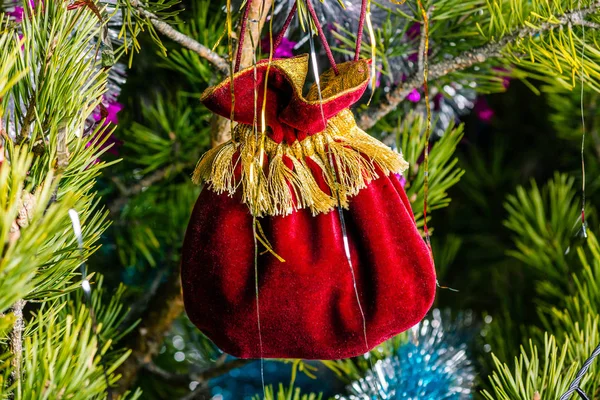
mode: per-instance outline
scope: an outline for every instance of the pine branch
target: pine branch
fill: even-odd
[[[448,60],[430,65],[428,79],[432,80],[440,78],[453,72],[463,70],[486,61],[491,58],[499,58],[502,54],[502,50],[509,44],[518,39],[522,39],[558,27],[577,25],[578,26],[594,27],[599,24],[584,20],[586,16],[600,10],[600,0],[583,9],[566,13],[558,19],[558,22],[546,22],[535,28],[527,26],[511,34],[505,36],[496,42],[492,42],[474,49],[468,50]],[[378,107],[369,109],[359,114],[358,119],[358,125],[365,130],[374,126],[377,122],[396,109],[401,102],[414,90],[423,85],[423,76],[418,71],[409,76],[407,80],[392,91],[383,99]]]
[[[140,15],[148,19],[152,24],[156,30],[180,45],[194,52],[214,65],[222,74],[227,75],[230,71],[229,63],[215,52],[200,43],[194,39],[182,33],[160,19],[159,17],[145,9],[141,3],[137,0],[130,0],[130,4],[135,8]]]
[[[591,21],[583,20],[576,24],[578,25],[594,29],[600,29],[600,24]]]
[[[199,374],[191,376],[192,380],[197,381],[198,383],[197,387],[191,392],[179,399],[181,400],[200,400],[205,398],[204,395],[208,389],[208,382],[214,378],[225,374],[230,371],[244,366],[257,360],[249,359],[236,359],[221,365],[211,368]],[[190,383],[187,379],[185,383]]]
[[[198,385],[198,386],[195,390],[184,396],[179,399],[180,400],[202,400],[206,398],[207,392],[210,389],[203,385]]]
[[[37,98],[39,94],[39,89],[35,89],[34,93],[30,96],[24,119],[22,125],[20,133],[17,138],[16,142],[21,143],[25,139],[29,137],[29,133],[30,127],[34,120],[35,114],[35,109],[37,105]],[[40,80],[43,84],[47,71],[50,66],[52,58],[56,49],[56,41],[51,42],[46,55],[45,59],[44,68],[40,77]]]
[[[29,99],[28,105],[26,109],[26,113],[23,121],[20,133],[17,136],[15,141],[18,145],[25,139],[30,135],[28,135],[31,124],[33,122],[35,106],[36,106],[36,100],[34,95],[31,95]]]

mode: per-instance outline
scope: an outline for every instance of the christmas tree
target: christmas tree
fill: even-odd
[[[600,399],[600,375],[594,358],[600,351],[600,245],[597,241],[600,143],[596,110],[600,91],[600,1],[426,0],[147,0],[3,0],[0,5],[0,399],[355,399]],[[398,283],[422,279],[432,256],[436,272],[426,280],[437,291],[428,312],[383,341],[372,339],[379,325],[395,325],[420,298],[408,296]],[[353,340],[360,351],[354,357],[236,358],[218,347],[239,341],[246,337],[255,354],[267,354],[274,340],[305,354],[334,354]],[[294,258],[316,244],[316,229],[326,217],[332,223],[342,261],[329,262],[320,256],[335,251],[327,246],[311,262],[320,269],[300,277],[293,274]],[[347,285],[351,310],[314,309],[311,302],[321,282],[329,288]],[[270,312],[309,304],[301,320],[335,315],[335,326],[301,333],[284,310],[276,319]],[[285,149],[337,126],[347,122],[351,136],[336,135],[321,148]],[[196,229],[194,202],[211,223],[206,241],[189,242]],[[219,309],[219,290],[229,287],[226,297],[242,291],[246,309]],[[406,200],[399,208],[413,213],[398,214],[380,184],[386,178]],[[309,223],[283,233],[273,228],[302,214]],[[399,271],[415,268],[415,275],[379,275],[382,262]],[[368,204],[364,226],[377,226],[371,233],[359,227],[358,203]],[[281,276],[308,284],[300,291],[286,291]],[[385,247],[407,236],[413,228],[417,239],[401,247]],[[238,220],[220,218],[229,207],[243,207]],[[257,85],[240,99],[244,76]],[[189,264],[201,260],[190,289]],[[357,94],[334,113],[329,104]],[[281,275],[273,279],[264,263],[268,258]],[[298,236],[301,246],[291,249],[284,240]],[[267,147],[278,129],[285,138]],[[207,295],[202,304],[191,304],[198,293]],[[234,235],[251,232],[241,245]],[[324,267],[335,268],[335,277],[323,274]],[[366,301],[384,290],[386,295],[373,302]],[[244,263],[248,276],[235,276]],[[334,344],[323,335],[344,337]],[[208,253],[216,265],[204,265]],[[371,293],[364,282],[375,282]]]

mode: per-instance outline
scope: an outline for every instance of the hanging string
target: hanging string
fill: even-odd
[[[313,72],[318,95],[322,120],[324,125],[327,123],[322,105],[323,101],[320,83],[319,69],[317,63],[317,59],[315,46],[313,37],[314,37],[313,33],[313,29],[311,24],[309,24],[309,34],[310,58],[313,68]]]
[[[262,336],[260,312],[259,284],[258,275],[258,258],[259,254],[258,241],[258,221],[254,212],[252,215],[252,226],[254,242],[254,273],[255,295],[255,299],[257,323],[257,329],[259,342],[260,364],[261,381],[263,392],[263,397],[266,397],[265,390],[264,365]],[[257,77],[256,58],[255,53],[253,57],[254,79],[254,123],[253,123],[255,134],[258,135],[258,111],[257,107],[258,97],[256,86]],[[259,197],[258,189],[256,190],[255,197]],[[260,179],[260,171],[257,175],[257,179]],[[262,160],[259,160],[259,165],[262,166]],[[253,173],[250,174],[250,179],[253,179]],[[261,167],[257,170],[262,171]],[[257,189],[260,185],[256,185]]]
[[[349,245],[349,240],[347,232],[345,219],[339,196],[336,192],[337,204],[337,209],[342,235],[344,249],[347,261],[350,268],[353,284],[354,293],[358,306],[362,321],[363,334],[365,345],[366,353],[368,353],[370,348],[368,341],[366,321],[366,317],[362,306],[358,291],[356,278]],[[336,175],[331,153],[329,153],[330,162],[335,179],[337,183]]]
[[[230,83],[231,105],[231,109],[229,121],[229,131],[233,133],[233,125],[235,105],[235,99],[234,82],[233,75],[235,67],[233,60],[233,46],[232,41],[233,31],[231,13],[231,0],[227,0],[227,4],[226,5],[227,9],[226,18],[227,29],[228,43],[228,51],[229,57],[232,63],[230,70]]]
[[[584,238],[587,238],[587,227],[585,217],[586,186],[585,165],[585,160],[584,155],[586,131],[585,123],[584,104],[584,78],[585,70],[584,72],[585,50],[585,25],[582,25],[582,38],[581,61],[581,78],[580,105],[582,129],[581,154],[582,182],[582,206],[581,213],[582,231]],[[579,1],[579,8],[581,8],[581,1]]]
[[[356,299],[362,320],[363,333],[365,344],[367,354],[370,348],[368,340],[366,321],[366,317],[360,300],[355,273],[351,256],[345,220],[339,194],[336,190],[337,206],[337,210],[341,228],[345,254],[351,271],[354,291]],[[367,6],[370,2],[370,0],[362,0],[361,7],[361,12],[360,16],[355,49],[355,54],[354,61],[358,61],[360,58],[360,54],[365,21],[367,14]],[[336,172],[331,153],[329,153],[330,162],[337,188],[337,179]],[[373,369],[373,363],[370,356],[369,360]],[[374,64],[371,68],[375,68]]]
[[[317,15],[313,6],[311,0],[306,0],[306,5],[316,27],[320,40],[329,60],[331,67],[334,71],[336,75],[339,74],[338,68],[328,43],[327,42],[326,38],[320,23],[319,22]]]
[[[360,16],[356,42],[355,53],[354,61],[358,61],[360,57],[361,46],[365,21],[367,13],[367,6],[370,0],[362,0],[361,8],[361,12]],[[372,43],[373,47],[376,44]]]
[[[88,309],[92,325],[92,332],[96,339],[98,351],[100,359],[100,365],[102,369],[104,378],[106,385],[106,390],[107,400],[113,400],[113,393],[111,388],[108,374],[103,355],[101,353],[101,349],[102,349],[100,336],[98,330],[98,324],[93,307],[92,300],[91,285],[87,278],[88,274],[87,267],[84,256],[84,250],[81,225],[78,213],[75,209],[70,209],[68,212],[72,224],[72,228],[77,241],[81,261],[79,265],[81,276],[82,278],[81,285],[84,295],[85,302]]]
[[[338,215],[342,237],[344,252],[351,274],[353,285],[354,294],[357,302],[358,308],[361,318],[365,348],[365,354],[369,354],[370,345],[369,347],[367,331],[366,318],[363,308],[358,290],[356,276],[350,250],[349,239],[347,231],[345,219],[338,190],[333,189],[337,202],[336,208]],[[311,24],[309,24],[309,41],[311,52],[311,58],[313,66],[313,70],[315,77],[315,83],[320,101],[322,118],[324,123],[326,122],[322,105],[323,100],[320,83],[319,72],[317,61],[313,36],[313,29]],[[339,188],[338,179],[332,153],[328,151],[328,159],[332,173],[334,182],[334,188]],[[306,1],[317,28],[321,27],[317,20],[309,0]],[[372,358],[368,355],[368,359],[373,370],[374,368]],[[320,31],[322,42],[326,43],[321,29]],[[324,47],[329,48],[325,43]],[[336,64],[332,63],[332,68]]]
[[[273,50],[278,48],[282,41],[295,15],[297,8],[297,2],[294,2],[293,6],[288,15],[284,24],[273,45]]]
[[[247,25],[249,17],[249,12],[251,8],[252,0],[247,0],[246,8],[245,9],[241,22],[240,32],[239,36],[238,45],[234,70],[234,73],[238,72],[240,68],[242,55],[243,51],[243,45],[245,38],[247,30]]]
[[[585,54],[585,26],[582,24],[582,39],[581,60],[580,83],[581,87],[580,96],[580,106],[582,130],[581,152],[582,184],[582,197],[581,220],[582,225],[581,230],[583,237],[587,239],[587,227],[585,217],[585,189],[586,178],[585,175],[585,161],[584,156],[586,129],[585,126],[584,99],[584,94],[585,72],[584,68]],[[577,374],[566,393],[561,396],[559,400],[568,400],[575,392],[582,400],[590,400],[584,391],[580,388],[581,382],[593,362],[600,354],[600,343],[594,350],[591,355],[584,363],[582,367]],[[581,1],[578,1],[578,8],[581,8]]]
[[[252,213],[252,227],[254,243],[254,275],[255,297],[257,324],[257,329],[259,345],[260,361],[261,381],[263,392],[263,397],[266,397],[266,390],[264,370],[263,345],[261,323],[260,308],[259,285],[259,274],[258,263],[259,249],[258,222],[255,213]],[[241,21],[240,31],[235,62],[230,79],[231,94],[232,102],[232,109],[230,117],[231,130],[233,131],[233,124],[235,103],[234,90],[233,83],[234,85],[233,73],[238,72],[241,66],[241,60],[243,52],[243,45],[247,30],[247,26],[252,0],[247,0],[246,8]],[[255,85],[254,90],[254,123],[253,123],[255,134],[258,134],[258,102],[256,84],[257,79],[256,54],[254,51],[253,56],[254,78]],[[258,166],[256,174],[256,179],[260,179],[262,170],[262,155],[263,151],[261,146],[259,153]],[[232,34],[230,8],[230,0],[228,0],[228,26],[229,36],[231,39]],[[251,167],[249,179],[254,180],[254,163]],[[265,94],[264,99],[266,102],[266,88],[268,76],[268,71],[265,80]],[[264,136],[265,131],[263,122],[260,133]],[[263,121],[264,123],[264,102],[263,104]],[[256,195],[257,198],[259,196],[258,189]],[[263,11],[261,8],[261,21]],[[272,34],[271,36],[271,47],[272,45]],[[252,48],[255,49],[254,42]],[[257,188],[261,185],[256,185]],[[251,41],[253,39],[251,34]]]
[[[424,196],[423,207],[424,227],[425,239],[432,258],[433,259],[430,237],[427,221],[428,198],[429,188],[429,148],[431,129],[431,107],[429,97],[428,83],[429,65],[428,61],[429,39],[429,17],[427,12],[423,5],[421,0],[418,0],[418,5],[423,18],[424,39],[423,58],[423,86],[427,117],[425,135],[424,164]]]
[[[258,336],[259,342],[261,383],[263,392],[263,398],[266,398],[266,390],[264,368],[263,346],[260,311],[259,282],[259,271],[258,264],[259,250],[258,245],[259,241],[269,250],[271,248],[254,212],[252,213],[253,219],[254,255],[254,272],[255,294]],[[272,3],[269,27],[269,40],[270,46],[269,57],[264,82],[263,95],[263,99],[261,107],[261,117],[260,138],[258,152],[258,171],[256,172],[257,180],[263,179],[264,149],[267,128],[266,115],[266,103],[267,99],[269,75],[274,52],[273,33],[273,25],[274,3]],[[258,94],[256,85],[257,79],[257,67],[256,52],[254,51],[253,56],[254,78],[254,128],[255,134],[258,134]],[[260,185],[257,183],[255,197],[257,200],[260,195],[259,190]],[[280,262],[286,262],[273,251],[272,252]],[[260,11],[260,15],[259,19],[263,20],[264,6]],[[256,48],[255,43],[252,43],[254,49]],[[259,234],[265,237],[263,240]]]
[[[260,313],[259,290],[258,267],[258,259],[259,251],[258,246],[257,221],[257,217],[253,214],[253,221],[252,228],[253,226],[254,248],[254,273],[255,295],[257,321],[258,337],[259,341],[260,361],[260,365],[261,381],[263,392],[263,397],[266,397],[265,386],[264,368],[263,347],[261,326]]]
[[[377,50],[375,32],[372,22],[371,18],[371,14],[370,10],[371,4],[370,0],[369,1],[366,13],[366,21],[369,34],[370,38],[371,48],[371,86],[371,93],[368,101],[366,106],[370,105],[372,99],[374,95],[377,84],[377,60],[376,58],[377,54]]]

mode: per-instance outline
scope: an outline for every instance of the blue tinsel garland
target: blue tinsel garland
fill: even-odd
[[[462,332],[462,324],[442,324],[439,310],[435,310],[433,318],[420,323],[411,330],[409,341],[397,349],[393,355],[377,362],[364,378],[354,382],[348,388],[349,395],[335,397],[341,400],[393,400],[407,399],[416,400],[456,400],[471,399],[474,379],[474,368],[467,354],[467,347]]]
[[[475,330],[471,325],[470,316],[466,318],[459,318],[450,323],[450,317],[445,317],[443,323],[440,310],[434,310],[432,317],[421,322],[410,331],[408,341],[397,348],[391,356],[376,362],[372,370],[368,371],[365,377],[350,384],[347,388],[347,395],[338,395],[334,398],[341,400],[398,400],[402,399],[423,400],[464,400],[472,398],[472,388],[475,376],[474,369],[467,352],[467,344]],[[211,381],[211,391],[213,399],[226,400],[245,400],[262,393],[260,381],[260,363],[256,362]],[[300,374],[295,387],[301,387],[303,393],[315,393],[324,392],[324,398],[328,398],[336,390],[341,392],[335,378],[321,369],[316,380],[310,379]],[[288,383],[291,368],[276,361],[265,361],[265,376],[267,384]]]

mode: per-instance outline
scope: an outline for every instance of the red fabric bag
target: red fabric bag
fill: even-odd
[[[428,249],[416,227],[408,199],[395,174],[408,167],[401,155],[359,130],[348,107],[360,98],[368,83],[370,62],[363,60],[339,64],[339,75],[327,70],[320,78],[321,96],[314,84],[305,97],[302,91],[308,69],[308,56],[260,63],[233,76],[233,100],[231,79],[207,90],[201,99],[210,110],[237,122],[232,140],[208,152],[199,163],[193,179],[206,183],[194,208],[185,239],[182,258],[182,279],[185,307],[192,322],[225,352],[241,358],[280,358],[335,359],[357,356],[419,322],[431,307],[436,289],[435,272]],[[343,209],[346,237],[338,211],[338,203]],[[261,121],[266,122],[265,135],[261,134]]]

